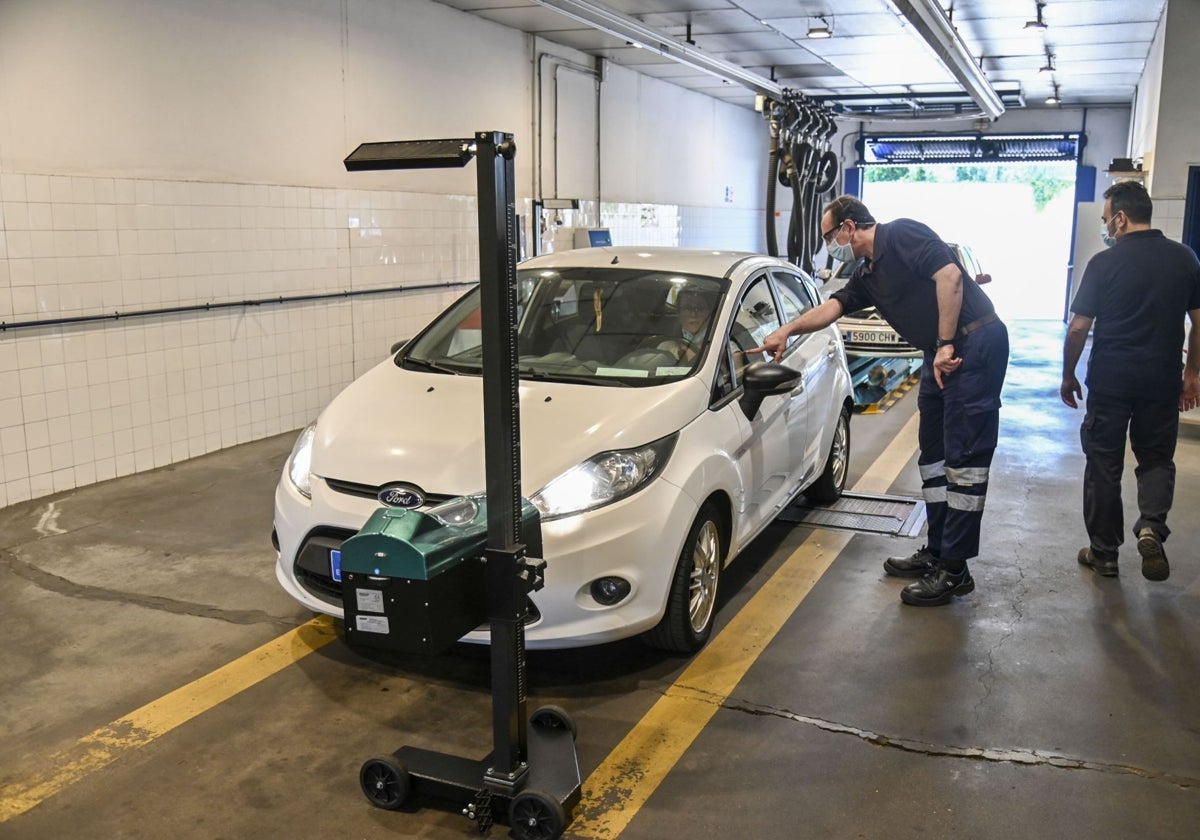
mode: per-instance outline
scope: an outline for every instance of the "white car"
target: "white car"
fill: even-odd
[[[583,647],[644,633],[651,645],[682,652],[696,651],[711,634],[721,570],[800,493],[821,502],[833,502],[844,488],[850,444],[851,387],[843,344],[835,326],[793,340],[779,365],[749,351],[779,325],[821,302],[811,279],[783,260],[742,253],[656,248],[604,247],[545,255],[520,265],[520,416],[523,493],[540,511],[546,586],[532,595],[525,635],[529,648]],[[450,498],[481,493],[485,487],[478,287],[450,306],[414,339],[342,391],[299,437],[275,491],[276,578],[294,598],[313,611],[343,616],[335,551],[382,505],[425,509]],[[486,627],[465,635],[464,641],[487,643]]]

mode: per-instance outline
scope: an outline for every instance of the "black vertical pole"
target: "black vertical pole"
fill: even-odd
[[[512,135],[498,132],[481,132],[476,135],[478,194],[486,481],[488,533],[487,569],[493,690],[493,751],[489,775],[510,781],[520,776],[526,765],[524,627],[526,592],[517,569],[523,555],[520,528],[521,484],[517,338],[518,286],[516,276],[517,249]]]

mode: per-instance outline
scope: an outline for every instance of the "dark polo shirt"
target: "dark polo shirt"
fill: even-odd
[[[1095,255],[1088,263],[1070,311],[1094,319],[1093,341],[1086,380],[1089,389],[1105,395],[1128,397],[1153,397],[1177,401],[1181,388],[1186,312],[1200,308],[1200,263],[1190,248],[1165,237],[1159,229],[1131,232],[1121,237],[1112,247]]]
[[[873,258],[857,270],[843,288],[832,294],[832,298],[840,301],[846,314],[874,305],[887,322],[909,343],[927,353],[934,353],[938,327],[938,305],[933,274],[948,264],[955,264],[962,270],[952,250],[928,226],[914,220],[904,218],[876,225]],[[963,272],[962,303],[958,323],[959,328],[995,311],[991,301],[978,285]]]

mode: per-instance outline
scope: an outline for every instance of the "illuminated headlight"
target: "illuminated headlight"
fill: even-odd
[[[672,435],[639,448],[603,452],[577,465],[553,480],[530,499],[540,512],[542,520],[546,521],[598,508],[626,497],[638,491],[663,469],[676,443],[677,435]]]
[[[287,463],[287,475],[296,489],[307,498],[311,498],[311,454],[316,424],[314,423],[305,428],[297,439]]]

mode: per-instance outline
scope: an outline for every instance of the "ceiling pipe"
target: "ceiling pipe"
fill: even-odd
[[[983,72],[976,64],[965,44],[951,24],[937,0],[889,0],[923,37],[943,64],[960,83],[979,107],[993,121],[1005,112],[1005,106]]]
[[[622,40],[655,52],[663,56],[726,81],[742,85],[755,92],[777,100],[783,98],[784,88],[775,82],[732,63],[706,54],[689,45],[681,43],[633,18],[590,0],[533,0],[538,4],[554,10],[564,15]]]

